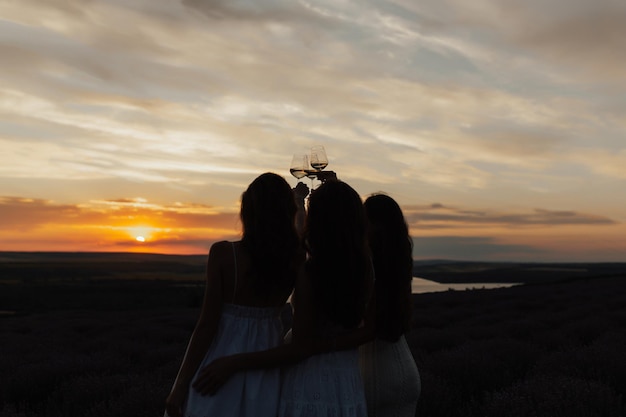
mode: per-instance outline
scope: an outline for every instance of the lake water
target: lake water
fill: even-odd
[[[456,290],[477,289],[485,288],[486,289],[510,287],[518,284],[508,283],[447,283],[443,284],[417,277],[413,277],[412,284],[412,292],[416,294],[423,293],[448,291],[450,289]]]

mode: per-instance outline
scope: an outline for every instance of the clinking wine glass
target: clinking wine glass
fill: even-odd
[[[320,145],[311,147],[311,155],[310,159],[311,167],[316,170],[322,170],[327,167],[328,163],[328,158],[327,158],[324,146]]]
[[[308,175],[311,180],[312,186],[313,188],[313,181],[316,176],[316,173],[322,170],[327,167],[328,161],[325,150],[324,146],[320,145],[316,145],[311,148],[310,159],[310,164],[313,169],[308,171]]]
[[[294,154],[292,160],[290,168],[290,172],[293,176],[299,180],[307,175],[309,168],[309,162],[307,154]]]

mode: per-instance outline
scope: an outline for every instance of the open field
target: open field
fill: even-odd
[[[38,258],[0,255],[0,310],[8,313],[0,316],[0,415],[4,417],[49,416],[159,416],[196,319],[202,295],[204,258],[143,256],[118,254],[120,256],[38,254]],[[626,275],[603,274],[593,277],[563,277],[556,273],[557,279],[538,284],[488,290],[458,291],[414,295],[414,323],[408,339],[422,376],[422,393],[417,416],[452,416],[618,417],[626,415]]]
[[[514,416],[581,416],[626,416],[626,293],[625,276],[538,285],[527,285],[489,290],[459,291],[414,295],[414,324],[409,340],[423,378],[423,393],[419,406],[418,416]]]

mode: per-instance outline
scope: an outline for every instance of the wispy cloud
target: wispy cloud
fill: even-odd
[[[193,203],[177,203],[170,205],[153,204],[141,198],[124,198],[102,201],[93,201],[77,205],[61,204],[46,200],[17,197],[0,197],[0,224],[3,230],[7,232],[18,230],[34,230],[42,227],[67,225],[73,227],[83,226],[108,228],[128,228],[138,226],[148,226],[158,229],[188,229],[211,230],[235,234],[240,226],[237,213],[222,207],[216,207]]]
[[[617,222],[605,216],[562,210],[535,209],[530,212],[501,212],[494,210],[478,210],[444,206],[438,202],[428,206],[411,206],[405,207],[405,215],[408,221],[416,230],[425,229],[482,227],[486,225],[506,227],[542,226],[540,227],[553,226],[602,225],[615,225]]]
[[[540,259],[550,251],[529,245],[513,244],[507,244],[490,237],[445,236],[435,236],[433,237],[420,237],[414,238],[414,243],[413,254],[416,259],[427,259],[431,258],[438,259],[476,260],[487,259],[512,260],[525,259]]]
[[[97,201],[142,196],[174,217],[174,201],[228,208],[231,213],[241,192],[253,177],[266,170],[287,174],[290,156],[318,143],[326,145],[333,171],[364,193],[381,189],[395,192],[406,206],[432,201],[451,201],[461,208],[467,195],[497,205],[470,215],[459,209],[419,211],[419,227],[449,227],[453,224],[511,227],[549,225],[608,225],[625,220],[615,215],[626,201],[612,190],[623,186],[626,100],[623,65],[626,6],[615,0],[532,0],[522,3],[509,0],[440,1],[372,0],[362,3],[324,1],[242,0],[160,0],[133,2],[118,0],[26,0],[0,3],[0,54],[5,57],[0,86],[0,194],[35,197],[41,214],[65,204],[80,217]],[[580,194],[595,196],[577,203]],[[560,200],[568,213],[559,213]]]

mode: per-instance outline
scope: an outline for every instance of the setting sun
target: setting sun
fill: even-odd
[[[146,242],[151,236],[154,233],[155,229],[151,227],[145,226],[139,226],[137,227],[132,227],[127,229],[129,234],[138,242]]]

